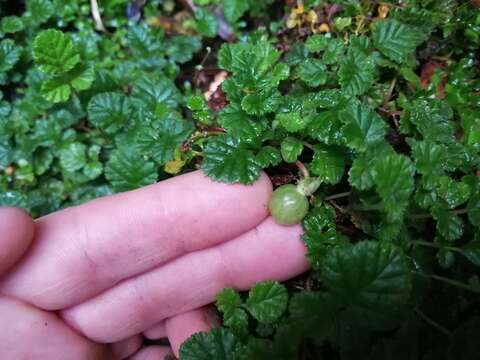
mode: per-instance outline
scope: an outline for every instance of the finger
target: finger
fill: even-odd
[[[153,268],[185,253],[205,248],[232,239],[260,223],[267,215],[267,203],[271,193],[271,183],[265,174],[252,186],[230,185],[213,181],[198,171],[170,179],[151,186],[130,192],[95,200],[89,203],[58,212],[37,221],[37,231],[35,245],[14,273],[8,276],[0,286],[0,291],[12,296],[23,299],[47,310],[57,310],[80,302],[110,287],[121,280]]]
[[[24,253],[32,241],[34,229],[33,221],[29,215],[23,210],[16,208],[0,208],[0,275],[10,268]]]
[[[113,355],[113,358],[117,360],[121,359],[125,359],[138,351],[142,346],[143,342],[143,338],[139,335],[135,335],[122,341],[115,343],[111,345],[111,351]]]
[[[169,347],[157,346],[151,346],[141,350],[128,359],[131,360],[162,360],[166,359],[167,356],[173,356],[173,354],[170,348]]]
[[[167,336],[167,334],[165,325],[165,321],[161,321],[144,331],[143,334],[146,338],[151,340],[155,340],[168,337]]]
[[[182,343],[195,333],[208,331],[218,324],[214,314],[211,308],[206,307],[190,311],[167,319],[165,323],[168,337],[170,344],[174,353],[177,358],[179,357],[179,350]]]
[[[295,276],[307,270],[308,266],[305,256],[305,248],[300,238],[301,226],[286,227],[278,225],[269,218],[256,228],[229,242],[181,257],[160,268],[127,280],[92,299],[62,312],[62,316],[75,328],[93,340],[100,342],[113,342],[141,332],[164,319],[211,303],[219,291],[226,287],[233,287],[239,289],[246,289],[256,282],[269,279],[282,281]],[[110,319],[102,322],[98,319]]]
[[[0,297],[0,338],[1,359],[37,359],[62,360],[66,359],[73,360],[99,360],[112,359],[107,348],[93,343],[80,336],[54,314],[36,309],[27,304],[20,301],[4,297]]]

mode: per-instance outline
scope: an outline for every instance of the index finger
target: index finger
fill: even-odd
[[[227,184],[215,182],[203,175],[200,170],[180,176],[134,191],[98,199],[83,205],[63,210],[38,220],[36,224],[36,239],[28,254],[0,284],[0,292],[25,300],[47,310],[57,310],[74,305],[93,296],[123,280],[158,266],[186,253],[206,248],[234,238],[256,226],[268,215],[267,205],[272,189],[268,177],[264,174],[255,184],[248,186]]]

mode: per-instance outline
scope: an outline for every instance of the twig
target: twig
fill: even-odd
[[[348,191],[346,192],[340,193],[328,196],[323,200],[327,201],[332,200],[339,199],[350,196],[350,191]]]
[[[92,17],[93,17],[94,20],[96,25],[96,29],[103,32],[107,32],[107,31],[102,21],[98,5],[97,0],[90,0]]]
[[[419,309],[417,308],[416,307],[415,311],[426,323],[430,325],[449,338],[453,337],[452,336],[452,333],[447,329],[430,318]]]

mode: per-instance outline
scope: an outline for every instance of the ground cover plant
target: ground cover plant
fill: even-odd
[[[15,2],[1,0],[0,33],[0,204],[27,208],[35,217],[101,196],[136,188],[198,168],[217,181],[252,184],[264,169],[276,186],[288,185],[284,192],[299,199],[293,214],[286,211],[280,195],[270,207],[272,214],[283,223],[301,222],[305,211],[303,239],[313,271],[285,283],[262,282],[245,294],[227,288],[218,295],[216,306],[223,315],[223,327],[193,336],[181,348],[181,359],[441,359],[480,360],[480,234],[479,148],[480,144],[480,5],[478,1],[436,0],[373,1],[265,0],[126,1],[31,0]]]

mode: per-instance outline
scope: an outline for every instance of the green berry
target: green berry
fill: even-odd
[[[300,223],[307,213],[308,212],[309,204],[306,196],[299,192],[295,185],[287,184],[289,185],[284,185],[276,189],[273,193],[269,205],[269,209],[270,213],[277,223],[284,225],[291,225]]]

